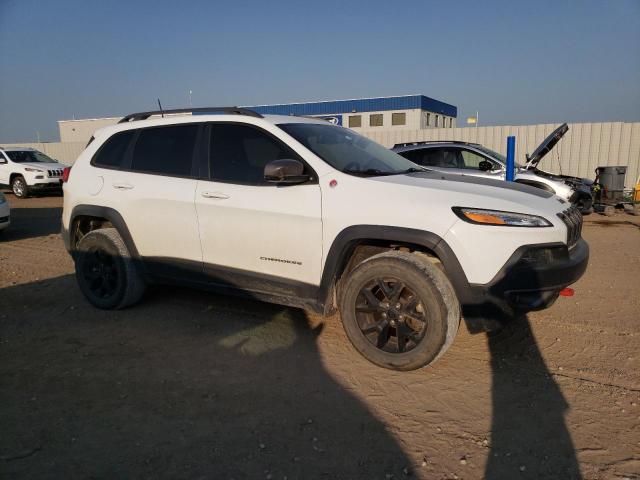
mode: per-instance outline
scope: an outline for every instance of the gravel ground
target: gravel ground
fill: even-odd
[[[359,356],[346,339],[337,316],[324,319],[300,310],[171,287],[156,287],[138,306],[119,312],[96,311],[83,299],[73,276],[73,265],[60,240],[61,196],[18,200],[8,194],[14,224],[0,236],[0,478],[151,478],[378,479],[573,478],[606,479],[640,478],[640,219],[622,213],[610,218],[594,215],[587,217],[583,235],[592,247],[588,272],[575,286],[575,297],[562,298],[550,309],[513,320],[498,333],[471,335],[463,325],[451,350],[433,366],[404,374],[377,368]]]

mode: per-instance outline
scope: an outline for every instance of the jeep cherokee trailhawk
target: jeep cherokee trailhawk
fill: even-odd
[[[448,348],[457,332],[461,317],[540,309],[554,302],[562,289],[576,281],[586,269],[589,248],[581,238],[581,214],[561,198],[529,186],[430,171],[345,128],[317,119],[289,116],[265,116],[237,107],[164,111],[175,115],[159,118],[160,111],[127,115],[116,125],[99,130],[71,170],[64,171],[63,237],[75,263],[77,281],[86,298],[98,308],[119,309],[139,301],[148,283],[179,282],[329,314],[338,309],[348,338],[360,353],[377,365],[400,370],[416,369],[435,360]]]

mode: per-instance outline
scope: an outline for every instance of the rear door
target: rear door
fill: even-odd
[[[263,175],[264,167],[268,162],[278,159],[302,159],[282,141],[263,129],[248,124],[222,123],[211,123],[208,136],[210,144],[208,165],[209,178],[200,181],[197,188],[196,201],[205,270],[214,282],[254,291],[275,290],[283,286],[283,293],[289,294],[298,287],[320,284],[322,249],[321,194],[317,179],[304,184],[284,186],[266,182]]]
[[[202,128],[200,124],[188,123],[139,129],[128,146],[123,167],[105,174],[104,187],[126,223],[140,255],[144,258],[150,271],[159,275],[176,276],[188,271],[202,272],[202,256],[194,198],[197,180],[196,144]]]

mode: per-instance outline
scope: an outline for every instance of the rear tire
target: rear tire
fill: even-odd
[[[122,309],[139,301],[145,290],[145,284],[122,238],[115,228],[105,228],[92,231],[83,237],[78,244],[75,254],[75,265],[76,277],[81,290],[90,303],[99,309]]]
[[[15,196],[19,198],[26,198],[29,196],[30,192],[29,188],[23,176],[19,175],[11,179],[11,188]]]
[[[389,251],[366,259],[351,272],[343,285],[340,301],[340,310],[344,329],[350,341],[363,356],[376,365],[395,370],[413,370],[434,362],[449,348],[458,330],[461,316],[459,304],[453,288],[445,274],[426,257],[405,252]]]

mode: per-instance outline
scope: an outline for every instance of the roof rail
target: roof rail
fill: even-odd
[[[224,113],[250,116],[258,118],[264,118],[261,114],[249,109],[237,107],[204,107],[202,108],[190,108],[152,111],[135,113],[127,115],[121,119],[118,123],[126,123],[139,120],[144,120],[153,115],[175,114],[184,113],[192,113],[196,112],[201,113]]]
[[[409,146],[429,144],[433,144],[448,143],[452,144],[473,145],[479,145],[481,144],[470,142],[461,141],[453,140],[432,140],[430,141],[426,141],[406,142],[395,144],[393,148],[405,147]]]

